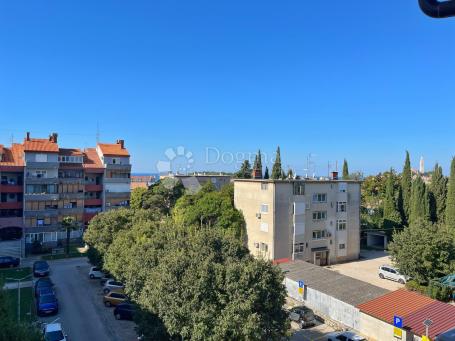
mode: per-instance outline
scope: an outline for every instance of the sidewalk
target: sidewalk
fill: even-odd
[[[7,290],[10,289],[18,289],[18,282],[14,281],[12,282],[8,282],[4,284],[3,289]],[[24,282],[20,282],[20,288],[32,287],[33,285],[33,281],[22,281]]]

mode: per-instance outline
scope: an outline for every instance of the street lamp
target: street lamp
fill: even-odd
[[[17,318],[19,323],[20,321],[20,301],[21,289],[20,282],[32,276],[32,274],[30,274],[20,279],[14,278],[6,278],[6,280],[10,280],[18,282],[17,283],[18,293],[17,310]]]

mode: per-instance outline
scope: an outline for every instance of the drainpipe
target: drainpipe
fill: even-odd
[[[422,11],[427,15],[434,18],[445,18],[455,16],[455,0],[450,0],[442,2],[438,0],[419,0],[419,5]]]

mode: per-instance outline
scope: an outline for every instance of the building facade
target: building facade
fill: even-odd
[[[234,184],[234,199],[235,207],[243,212],[246,223],[248,248],[253,255],[276,261],[283,261],[293,259],[301,259],[321,266],[350,260],[358,259],[360,251],[360,191],[361,183],[357,181],[317,180],[273,180],[235,179]]]
[[[36,241],[49,245],[57,244],[58,240],[66,238],[66,234],[61,225],[63,217],[73,216],[80,228],[72,233],[73,238],[80,237],[84,228],[97,213],[114,208],[128,206],[130,198],[130,176],[131,170],[130,157],[122,139],[113,144],[99,144],[94,148],[83,150],[78,149],[60,148],[57,134],[53,133],[46,139],[32,138],[28,132],[22,144],[14,144],[9,148],[0,145],[0,228],[22,228],[26,246]]]

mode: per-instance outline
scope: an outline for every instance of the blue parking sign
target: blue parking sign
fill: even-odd
[[[398,316],[394,316],[394,326],[398,328],[403,328],[403,318]]]
[[[299,282],[298,280],[299,288],[304,288],[304,282],[305,281],[301,280]]]

